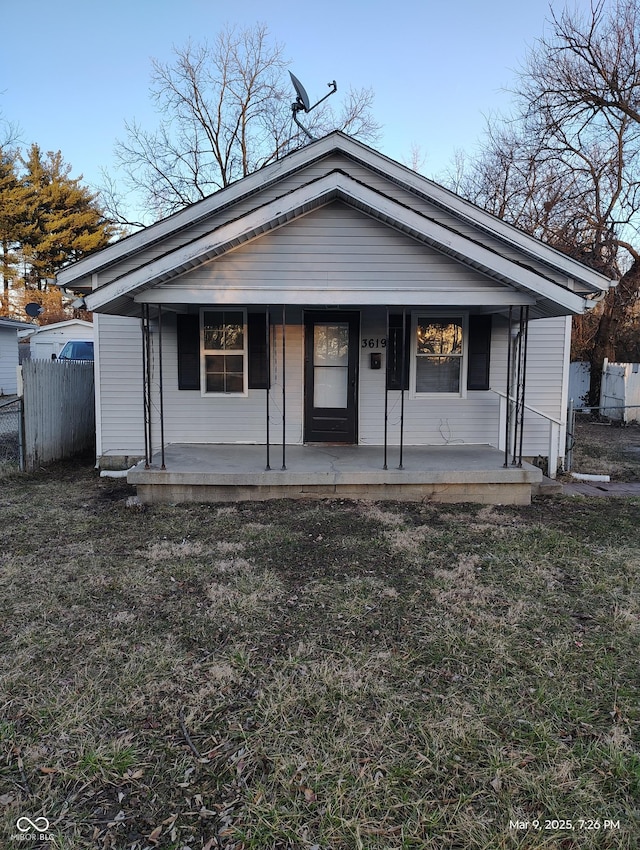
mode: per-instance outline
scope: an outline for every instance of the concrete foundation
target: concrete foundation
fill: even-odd
[[[230,502],[287,498],[332,498],[480,503],[489,504],[529,504],[533,487],[537,487],[543,479],[541,470],[529,464],[504,466],[504,455],[491,446],[405,447],[403,455],[403,469],[398,469],[399,451],[397,447],[389,448],[386,471],[382,446],[286,446],[286,469],[282,468],[282,449],[271,447],[270,469],[266,469],[266,447],[238,445],[175,445],[166,446],[164,470],[159,456],[154,456],[151,466],[145,469],[143,461],[128,473],[127,481],[136,486],[139,499],[145,504],[189,502]]]

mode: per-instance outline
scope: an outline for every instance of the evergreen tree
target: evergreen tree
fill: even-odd
[[[54,276],[55,272],[65,265],[107,245],[115,233],[113,225],[106,220],[97,202],[97,196],[81,185],[80,178],[70,177],[71,166],[65,163],[60,152],[43,154],[37,144],[32,144],[27,156],[21,159],[24,169],[22,183],[28,194],[28,219],[22,237],[23,252],[28,269],[25,282],[32,288],[45,288],[43,281]]]
[[[19,274],[18,265],[20,258],[18,251],[29,216],[28,203],[28,191],[20,179],[16,171],[16,152],[0,147],[0,273],[2,281],[0,315],[7,315],[9,310],[9,284]]]

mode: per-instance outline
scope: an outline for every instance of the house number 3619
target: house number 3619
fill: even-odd
[[[373,349],[378,348],[382,348],[386,347],[387,342],[386,338],[363,338],[361,348],[369,348]]]

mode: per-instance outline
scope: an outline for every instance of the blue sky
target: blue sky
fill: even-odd
[[[293,71],[303,82],[313,101],[327,92],[327,82],[335,78],[340,89],[370,87],[375,91],[374,114],[383,127],[378,149],[392,158],[408,162],[413,144],[419,146],[425,157],[424,173],[434,177],[446,169],[457,149],[473,153],[487,114],[508,107],[511,96],[503,90],[514,83],[516,69],[535,39],[543,33],[550,6],[548,0],[456,0],[340,0],[322,0],[316,3],[287,0],[110,0],[104,3],[81,0],[3,0],[1,15],[5,34],[0,59],[0,114],[21,126],[23,143],[37,142],[44,150],[60,150],[75,177],[81,174],[90,186],[100,183],[100,166],[114,170],[113,144],[123,134],[124,119],[136,119],[145,127],[156,123],[149,97],[150,57],[170,62],[173,47],[215,35],[226,23],[242,25],[266,22],[273,37],[283,43]],[[552,7],[560,11],[562,4],[553,1]],[[577,3],[588,8],[588,0]]]

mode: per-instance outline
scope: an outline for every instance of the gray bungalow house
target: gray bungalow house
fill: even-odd
[[[552,478],[564,454],[571,316],[586,311],[612,285],[609,280],[355,140],[336,131],[203,200],[60,271],[57,284],[81,292],[95,319],[96,361],[97,462],[102,468],[132,467],[127,475],[144,501],[223,500],[298,496],[459,500],[527,503],[543,474],[528,461],[543,458]]]

